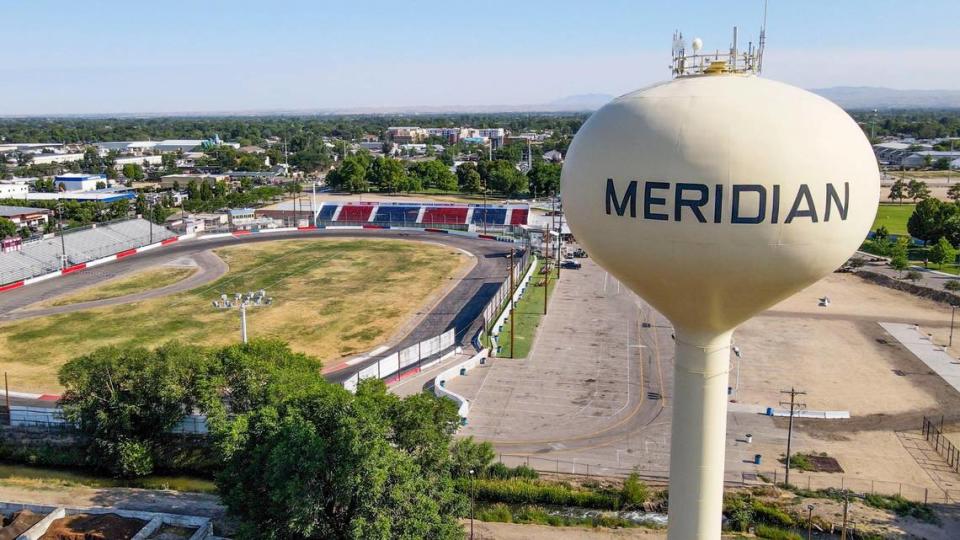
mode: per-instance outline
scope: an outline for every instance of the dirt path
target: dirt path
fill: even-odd
[[[223,518],[226,512],[218,497],[214,495],[163,490],[150,490],[130,488],[100,488],[78,487],[28,487],[0,485],[0,501],[53,506],[84,507],[112,507],[120,509],[202,516],[217,519]]]
[[[0,320],[9,321],[54,315],[107,306],[126,304],[154,298],[162,297],[190,290],[214,281],[224,275],[229,269],[227,264],[211,251],[207,250],[189,256],[196,264],[198,271],[185,279],[164,287],[122,296],[60,306],[36,309],[32,309],[28,306],[0,315]],[[93,287],[100,286],[96,283]]]

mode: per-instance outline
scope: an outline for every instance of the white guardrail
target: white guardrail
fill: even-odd
[[[480,365],[484,364],[489,352],[487,349],[483,349],[471,358],[455,365],[442,372],[434,378],[434,392],[437,397],[442,397],[450,399],[459,405],[458,412],[461,419],[461,423],[464,425],[469,414],[469,400],[446,388],[447,383],[454,378],[461,376],[466,375],[468,371]]]

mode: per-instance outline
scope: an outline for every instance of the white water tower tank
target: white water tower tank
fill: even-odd
[[[838,106],[810,92],[748,73],[731,73],[729,62],[711,62],[695,75],[683,76],[615,99],[591,116],[576,135],[563,168],[561,189],[565,214],[573,234],[597,262],[671,320],[676,330],[677,349],[674,380],[669,535],[671,539],[720,538],[730,334],[737,325],[838,268],[861,244],[873,221],[880,195],[879,170],[871,147],[859,126]],[[784,351],[783,362],[790,362],[790,351]]]

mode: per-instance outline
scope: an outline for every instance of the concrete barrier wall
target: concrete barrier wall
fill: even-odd
[[[453,379],[460,376],[461,369],[468,371],[480,365],[487,358],[488,352],[485,348],[469,359],[454,365],[442,372],[434,378],[434,392],[436,396],[453,400],[459,406],[458,411],[459,416],[463,419],[467,418],[469,414],[469,401],[465,398],[445,387]]]

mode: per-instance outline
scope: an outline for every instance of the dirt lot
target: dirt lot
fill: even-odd
[[[937,342],[946,344],[952,310],[944,305],[872,284],[850,274],[833,274],[739,327],[733,338],[744,354],[738,402],[749,405],[780,408],[784,395],[779,391],[794,387],[807,393],[799,397],[808,410],[850,411],[850,420],[797,420],[793,452],[824,452],[838,459],[848,482],[857,479],[880,479],[888,481],[887,490],[895,493],[899,482],[919,488],[944,489],[944,481],[952,484],[960,481],[929,470],[930,459],[923,458],[925,441],[916,435],[923,415],[949,414],[960,410],[960,395],[883,329],[878,322],[916,323]],[[784,455],[787,420],[741,413],[732,417],[731,424],[760,434],[748,451],[762,453],[771,467],[776,467],[776,457]],[[831,298],[830,307],[820,307],[818,299],[824,296]],[[735,386],[737,365],[734,358],[730,384]],[[950,354],[959,354],[960,334]],[[862,484],[863,489],[870,489],[871,483]]]

